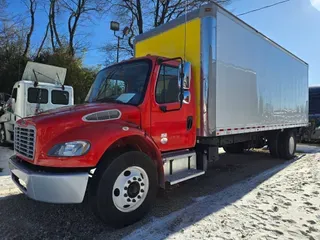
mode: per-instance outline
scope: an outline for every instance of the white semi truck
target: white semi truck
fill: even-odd
[[[41,112],[51,109],[74,104],[73,89],[71,86],[64,86],[64,83],[67,69],[50,65],[32,62],[28,62],[25,69],[21,80],[15,83],[12,90],[12,94],[8,101],[4,104],[3,104],[0,117],[0,145],[6,143],[13,143],[14,139],[14,129],[15,123],[18,119],[35,115]]]

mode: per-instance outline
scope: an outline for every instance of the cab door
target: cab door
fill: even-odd
[[[196,129],[194,115],[195,117],[195,107],[193,102],[184,102],[180,109],[179,93],[180,95],[179,72],[179,68],[178,64],[170,64],[164,64],[156,66],[155,72],[157,75],[153,84],[153,91],[151,111],[151,135],[157,145],[162,152],[189,148],[195,146],[196,136]]]

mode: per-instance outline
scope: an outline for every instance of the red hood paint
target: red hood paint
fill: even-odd
[[[63,107],[50,110],[29,118],[24,118],[25,121],[31,123],[37,127],[40,125],[49,125],[53,123],[61,122],[65,125],[70,122],[75,123],[75,121],[79,120],[79,123],[85,123],[81,120],[83,116],[88,114],[100,111],[115,109],[118,109],[121,113],[121,119],[134,123],[138,125],[140,124],[139,119],[140,121],[140,111],[138,107],[130,105],[109,103],[89,103],[85,104]]]
[[[36,149],[34,161],[25,160],[37,165],[44,159],[48,159],[47,153],[54,145],[63,142],[78,140],[85,140],[91,142],[93,148],[96,141],[101,141],[101,135],[108,139],[108,135],[116,134],[115,131],[123,131],[122,127],[126,126],[132,128],[138,129],[140,126],[140,119],[141,119],[139,107],[130,105],[109,103],[90,103],[88,104],[76,105],[47,111],[35,116],[27,118],[18,121],[17,124],[22,126],[31,124],[36,127]],[[120,111],[121,115],[120,119],[110,120],[98,122],[86,122],[82,120],[83,116],[92,113],[112,109],[116,109]]]

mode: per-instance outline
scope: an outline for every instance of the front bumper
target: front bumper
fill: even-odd
[[[33,169],[27,165],[22,163],[14,156],[9,159],[9,166],[11,173],[12,179],[22,192],[32,199],[39,201],[51,203],[81,203],[84,198],[88,182],[89,176],[87,172],[63,173],[40,172]]]

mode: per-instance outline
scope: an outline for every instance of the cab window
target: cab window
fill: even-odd
[[[68,105],[69,103],[69,92],[65,91],[57,90],[52,90],[51,95],[51,100],[52,104],[63,105]]]
[[[156,87],[156,102],[160,104],[168,103],[172,103],[179,102],[179,95],[178,74],[178,68],[176,67],[169,66],[165,65],[162,65],[160,69]]]
[[[47,104],[48,102],[48,91],[47,89],[37,88],[29,88],[28,91],[28,99],[27,99],[29,103],[34,103]]]

